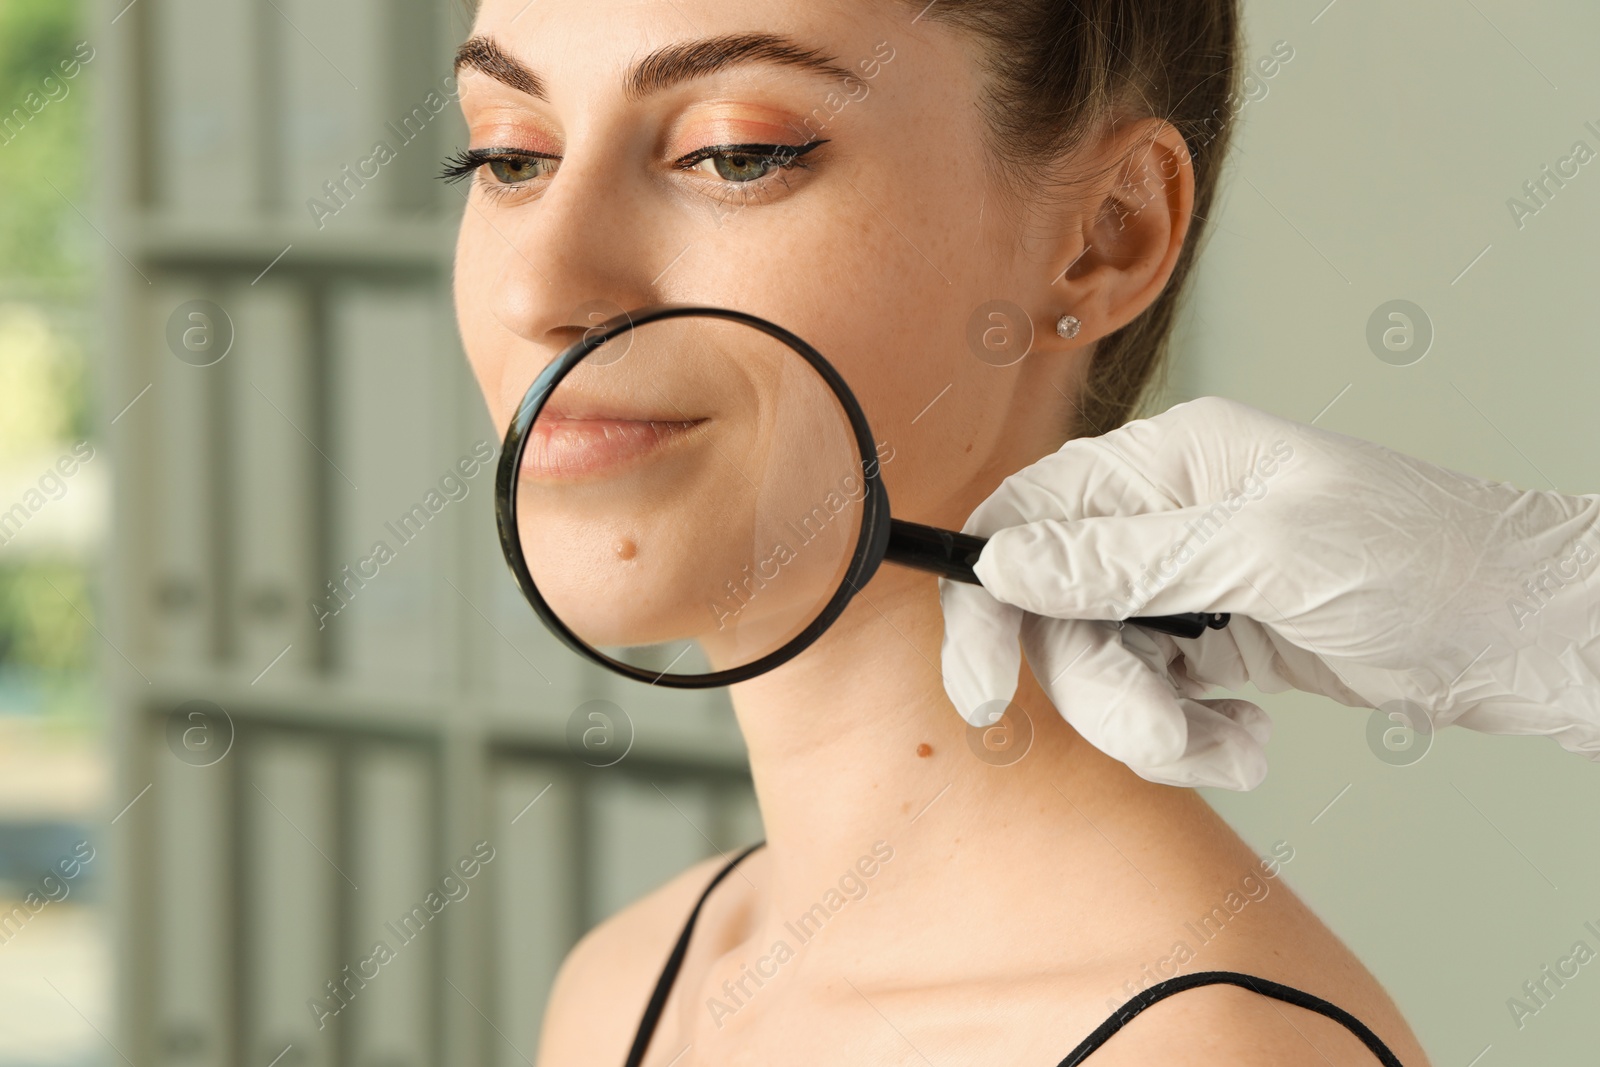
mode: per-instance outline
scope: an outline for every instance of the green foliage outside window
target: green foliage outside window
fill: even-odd
[[[101,162],[91,142],[89,96],[98,75],[95,59],[76,65],[76,76],[66,77],[62,63],[102,51],[82,26],[82,5],[74,0],[0,0],[0,468],[8,493],[42,473],[60,452],[89,433],[84,351],[92,317],[92,272],[97,258],[110,252],[85,219],[97,218],[91,183]],[[95,614],[92,561],[67,550],[19,551],[15,545],[0,545],[0,714],[42,715],[56,721],[85,720],[91,707],[90,668],[99,640],[89,622]],[[0,498],[0,512],[17,502]]]

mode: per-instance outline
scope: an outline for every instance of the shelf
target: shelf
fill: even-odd
[[[229,263],[265,270],[268,266],[283,267],[367,265],[382,268],[437,269],[450,263],[457,228],[454,220],[399,220],[382,224],[352,222],[319,231],[310,225],[293,226],[272,220],[224,224],[143,214],[126,223],[123,233],[130,256],[147,262],[172,265]]]
[[[486,746],[537,749],[561,754],[566,748],[566,722],[534,715],[510,697],[472,695],[456,698],[438,694],[375,693],[369,688],[329,680],[253,685],[229,670],[150,670],[151,685],[123,690],[155,716],[196,698],[211,701],[237,719],[303,729],[348,730],[370,735],[392,734],[441,736],[463,732],[478,736]],[[677,722],[666,716],[654,715],[637,723],[638,736],[630,755],[641,760],[670,762],[683,768],[743,772],[748,758],[736,730],[709,728],[705,720]]]

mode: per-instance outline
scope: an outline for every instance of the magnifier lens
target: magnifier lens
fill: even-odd
[[[639,323],[595,348],[550,391],[528,434],[514,490],[517,534],[529,574],[548,610],[583,644],[622,664],[665,677],[706,675],[749,665],[787,645],[822,615],[844,583],[862,531],[866,492],[861,447],[846,409],[807,358],[762,330],[720,317],[690,316]]]

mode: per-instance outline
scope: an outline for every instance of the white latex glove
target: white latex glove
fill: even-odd
[[[1263,779],[1270,719],[1253,703],[1197,699],[1214,687],[1310,690],[1350,706],[1396,708],[1489,733],[1549,735],[1565,748],[1600,761],[1600,497],[1525,490],[1453,472],[1364,441],[1275,417],[1236,402],[1205,397],[1098,437],[1078,439],[1009,478],[972,514],[963,531],[990,537],[975,568],[984,587],[940,581],[945,627],[942,655],[946,692],[970,724],[986,725],[1016,690],[1020,647],[1055,706],[1086,739],[1151,781],[1251,790]],[[1231,625],[1189,641],[1101,621],[1200,611],[1230,611]]]

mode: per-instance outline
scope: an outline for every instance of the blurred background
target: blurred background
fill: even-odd
[[[0,0],[0,1065],[137,1064],[356,1067],[530,1062],[553,968],[582,931],[693,861],[761,837],[736,730],[722,694],[657,693],[591,672],[544,635],[509,580],[496,547],[484,453],[498,444],[462,362],[448,301],[448,261],[462,193],[430,178],[463,137],[446,75],[466,17],[452,0]],[[1246,60],[1255,70],[1162,403],[1216,393],[1486,476],[1572,492],[1600,491],[1595,306],[1600,230],[1600,8],[1500,0],[1247,0]],[[1379,975],[1440,1066],[1590,1062],[1600,983],[1586,968],[1541,1005],[1522,986],[1600,930],[1600,769],[1542,740],[1396,731],[1383,719],[1294,694],[1260,697],[1276,720],[1268,782],[1252,793],[1207,796],[1262,854],[1281,839],[1296,849],[1283,875]],[[393,955],[365,982],[377,942]]]
[[[80,1062],[91,1051],[70,1008],[41,979],[45,976],[93,1018],[109,1020],[112,994],[103,861],[86,864],[73,879],[44,887],[41,880],[82,841],[101,842],[102,807],[111,795],[106,689],[95,680],[95,595],[104,576],[98,557],[106,536],[110,461],[101,456],[64,479],[54,465],[78,444],[101,440],[93,425],[89,361],[101,348],[96,268],[104,249],[67,203],[88,204],[95,175],[80,164],[92,141],[91,94],[79,90],[87,78],[55,81],[48,94],[41,83],[84,37],[79,4],[5,0],[0,10],[0,303],[0,666],[0,1061],[19,1064]],[[47,908],[14,910],[33,891]],[[24,101],[35,91],[35,115]]]

